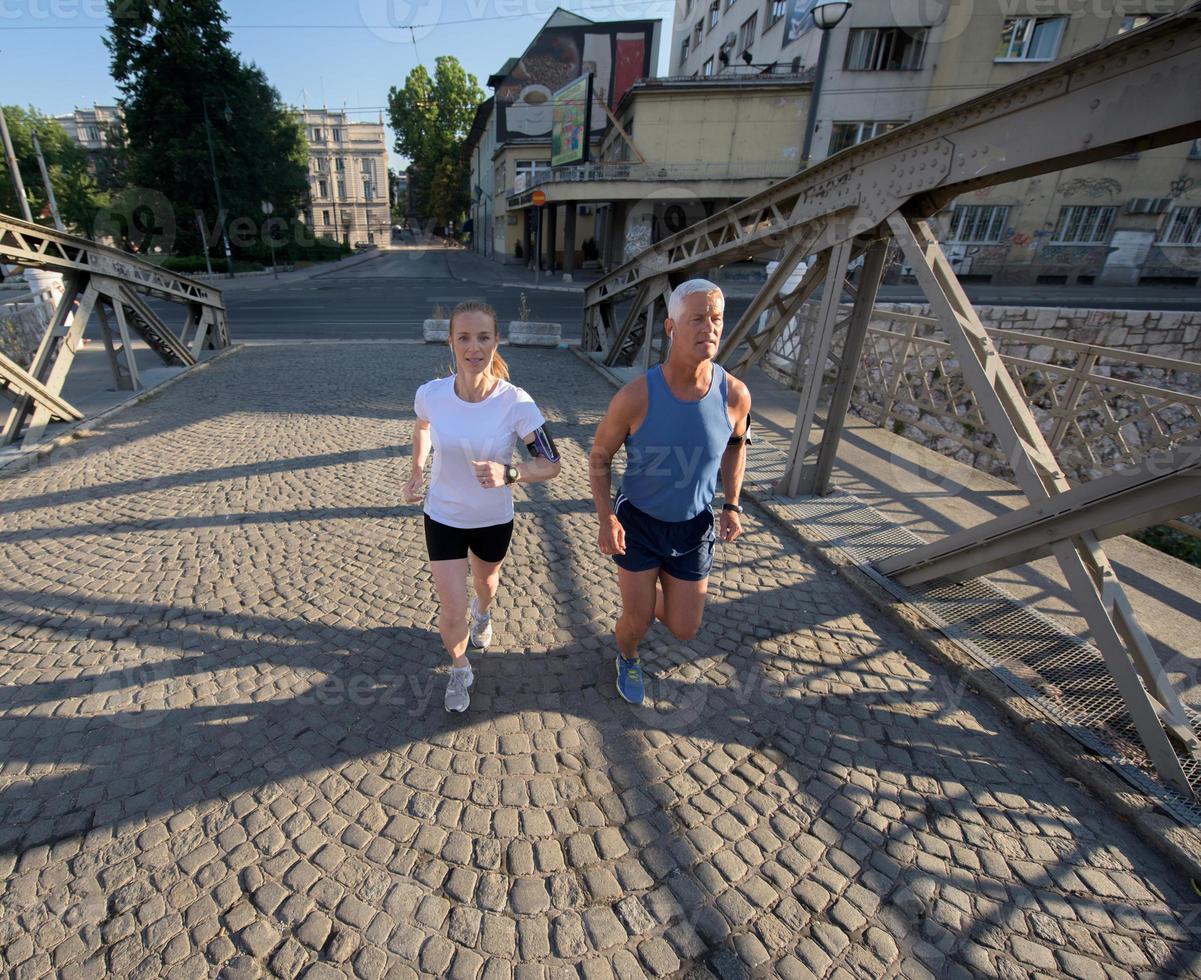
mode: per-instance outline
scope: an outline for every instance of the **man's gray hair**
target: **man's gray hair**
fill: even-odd
[[[715,292],[724,296],[719,286],[706,279],[697,278],[686,281],[675,287],[668,300],[668,316],[674,320],[678,320],[685,298],[691,294],[700,293],[709,294]]]

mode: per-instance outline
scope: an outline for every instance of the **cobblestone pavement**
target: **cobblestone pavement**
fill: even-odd
[[[462,717],[443,712],[444,669],[416,509],[397,501],[408,458],[412,391],[446,362],[444,351],[395,343],[255,348],[226,359],[119,417],[30,472],[0,479],[0,651],[0,953],[11,976],[284,976],[738,976],[1199,975],[1197,895],[1159,856],[1001,724],[992,709],[908,642],[841,581],[752,514],[744,542],[721,548],[704,629],[688,650],[653,634],[654,707],[632,709],[615,697],[609,634],[615,611],[613,570],[596,552],[584,453],[611,390],[570,353],[511,351],[515,377],[539,398],[568,460],[559,482],[519,491],[517,529],[500,596],[495,651],[477,659],[473,707]]]

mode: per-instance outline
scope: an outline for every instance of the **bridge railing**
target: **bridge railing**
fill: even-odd
[[[988,329],[1007,370],[1022,392],[1058,464],[1073,483],[1096,479],[1119,468],[1134,466],[1152,454],[1201,437],[1201,363],[1005,329]],[[941,339],[931,318],[901,313],[889,320],[887,308],[876,307],[879,316],[868,325],[851,405],[859,416],[997,476],[1012,477],[1010,461],[985,418],[971,386],[967,383],[952,345]],[[793,328],[778,335],[765,360],[765,369],[776,378],[799,388],[804,333],[818,316],[815,304],[806,304]],[[835,346],[825,373],[834,374],[840,352]]]

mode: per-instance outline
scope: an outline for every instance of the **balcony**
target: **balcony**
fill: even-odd
[[[602,201],[613,198],[646,196],[647,188],[633,186],[652,183],[669,187],[675,183],[684,196],[717,190],[719,185],[733,183],[739,186],[729,189],[729,193],[754,192],[745,185],[757,183],[767,184],[796,173],[798,168],[793,160],[735,163],[728,162],[660,164],[628,162],[605,162],[541,169],[530,175],[519,175],[513,187],[504,192],[509,209],[529,206],[531,192],[536,188],[546,191],[548,202],[595,200]]]

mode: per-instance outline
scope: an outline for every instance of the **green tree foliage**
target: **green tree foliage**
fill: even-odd
[[[243,230],[229,237],[239,252],[255,251],[256,231],[264,222],[260,201],[271,200],[277,217],[291,218],[308,195],[307,149],[300,125],[258,67],[244,62],[230,47],[225,13],[219,0],[108,0],[112,23],[105,41],[111,55],[111,72],[124,97],[128,183],[164,194],[175,214],[175,252],[196,255],[201,249],[195,211],[202,210],[211,229],[218,212],[205,123],[207,113],[228,228]]]
[[[409,190],[412,209],[423,222],[432,221],[440,225],[452,221],[461,222],[469,204],[469,171],[460,160],[460,147],[470,128],[476,109],[485,97],[475,76],[467,73],[454,56],[439,56],[432,79],[424,66],[417,66],[408,75],[403,88],[391,87],[388,96],[390,122],[397,136],[395,150],[411,160]]]
[[[33,134],[37,135],[63,221],[69,229],[79,231],[89,229],[93,215],[106,199],[89,168],[88,154],[68,134],[58,122],[33,108],[25,109],[6,105],[3,110],[34,221],[51,223],[48,200],[33,147]],[[19,217],[22,213],[8,169],[4,166],[0,171],[0,212]]]

